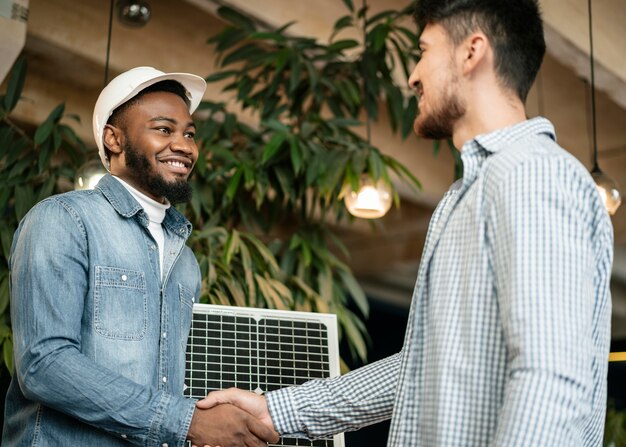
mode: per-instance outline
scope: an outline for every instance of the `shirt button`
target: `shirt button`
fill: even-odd
[[[122,281],[126,281],[128,279],[127,274],[126,276],[125,274],[121,276]]]
[[[167,337],[167,333],[165,332],[163,332],[162,335],[163,338],[166,338]]]
[[[125,439],[127,439],[127,435],[125,434],[121,434],[121,437]]]
[[[168,443],[164,443],[163,442],[162,447],[168,447]]]
[[[167,377],[163,377],[162,380],[165,384],[167,381]]]
[[[195,303],[195,297],[192,297],[192,303]]]

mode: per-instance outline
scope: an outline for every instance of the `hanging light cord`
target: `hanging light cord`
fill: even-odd
[[[367,140],[369,146],[371,143],[371,126],[368,106],[369,104],[369,99],[368,92],[366,86],[366,68],[367,46],[367,7],[366,0],[362,0],[363,18],[363,43],[364,47],[363,60],[363,89],[365,106],[366,120],[366,128]]]
[[[105,87],[108,83],[109,61],[112,31],[113,14],[114,6],[114,0],[110,0],[110,5],[109,18],[108,33],[107,44],[105,64],[104,75],[104,85]]]
[[[596,114],[595,91],[594,55],[593,46],[592,19],[592,13],[591,0],[588,0],[588,9],[589,31],[590,61],[591,91],[592,124],[592,133],[593,155],[593,163],[592,172],[599,172],[597,148],[596,125]]]

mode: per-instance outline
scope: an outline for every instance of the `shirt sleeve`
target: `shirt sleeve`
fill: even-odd
[[[328,437],[338,433],[355,430],[368,425],[391,418],[401,356],[401,352],[353,371],[343,376],[320,380],[313,380],[299,386],[285,388],[267,393],[267,402],[271,417],[277,431],[283,435],[305,436],[310,439]]]
[[[21,224],[14,240],[11,258],[11,308],[15,355],[15,374],[23,394],[27,399],[64,413],[136,445],[155,446],[164,443],[180,446],[184,445],[195,404],[194,400],[168,394],[136,383],[96,363],[81,353],[81,328],[85,295],[88,288],[88,268],[87,241],[79,221],[70,208],[55,199],[48,199],[32,209]]]
[[[610,259],[599,259],[597,244],[599,227],[606,234],[610,225],[605,211],[599,209],[599,196],[590,178],[575,162],[561,155],[527,160],[510,170],[498,185],[491,185],[493,200],[488,207],[488,243],[492,252],[492,265],[507,351],[508,368],[506,374],[504,395],[494,445],[519,446],[571,446],[584,444],[584,421],[590,412],[594,396],[593,365],[606,361],[605,352],[598,348],[595,331],[597,309],[607,305],[607,292],[595,290],[594,278],[602,268],[610,273]],[[610,236],[604,242],[610,244]]]

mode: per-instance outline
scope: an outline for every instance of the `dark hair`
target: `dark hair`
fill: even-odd
[[[545,53],[545,45],[542,21],[537,0],[417,0],[414,19],[422,31],[427,24],[439,24],[445,29],[454,44],[457,45],[472,32],[479,29],[484,33],[490,41],[494,50],[495,68],[496,73],[503,85],[515,91],[521,100],[525,101],[539,69]]]
[[[149,93],[160,92],[167,92],[175,94],[182,98],[189,108],[190,100],[188,97],[186,88],[180,83],[174,80],[164,80],[149,86],[127,101],[116,108],[112,113],[107,122],[109,124],[120,126],[123,121],[123,117],[126,111],[132,106],[140,101],[143,96]]]

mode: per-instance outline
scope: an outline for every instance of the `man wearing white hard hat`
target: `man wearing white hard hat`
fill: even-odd
[[[183,397],[186,340],[190,327],[193,303],[200,293],[200,272],[194,255],[185,243],[191,232],[191,223],[170,205],[190,199],[191,190],[187,181],[198,156],[191,113],[198,107],[206,86],[202,77],[183,73],[165,73],[150,67],[139,67],[118,75],[103,89],[94,108],[93,129],[100,156],[108,172],[93,190],[70,192],[45,199],[30,210],[16,230],[10,257],[11,281],[11,312],[14,340],[15,370],[6,399],[2,446],[183,446],[188,439],[195,445],[232,446],[265,446],[267,441],[277,441],[277,435],[238,407],[227,405],[210,410],[196,409],[194,400]]]

